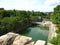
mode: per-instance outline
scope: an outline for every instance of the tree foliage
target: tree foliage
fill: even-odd
[[[31,11],[19,10],[14,10],[16,9],[12,10],[4,10],[4,8],[0,8],[0,34],[10,32],[19,32],[25,29],[32,24],[30,23],[34,21],[36,22],[37,21],[41,21],[39,20],[38,19],[39,15],[41,17],[44,13],[43,12],[35,11]]]
[[[51,40],[51,44],[52,43],[55,45],[60,45],[60,5],[58,5],[58,6],[54,8],[54,12],[51,14],[51,20],[55,25],[56,23],[58,28],[57,33],[58,33],[57,37],[55,37]]]
[[[60,5],[58,5],[55,9],[54,7],[54,11],[51,15],[51,21],[55,24],[57,24],[57,26],[59,29],[60,31]]]

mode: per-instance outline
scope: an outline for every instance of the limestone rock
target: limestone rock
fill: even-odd
[[[24,45],[30,41],[32,40],[32,38],[24,36],[17,36],[14,41],[12,45]]]
[[[54,44],[48,43],[46,44],[48,45],[52,45]]]
[[[7,33],[7,34],[0,37],[0,45],[11,45],[13,42],[15,38],[18,34],[12,33]]]
[[[45,45],[45,41],[39,40],[33,45]]]
[[[0,45],[45,45],[45,41],[39,40],[34,44],[34,42],[32,42],[32,38],[30,37],[23,36],[15,33],[10,32],[2,36],[0,36]]]
[[[27,45],[34,45],[34,42],[28,42],[30,43],[26,44]]]

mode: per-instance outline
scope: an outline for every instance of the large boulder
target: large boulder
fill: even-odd
[[[27,43],[32,44],[30,43],[28,43],[32,41],[32,38],[24,36],[14,33],[10,32],[11,33],[8,33],[2,36],[0,36],[0,45],[24,45],[29,44]]]
[[[25,45],[34,45],[34,42],[30,42]]]
[[[40,40],[36,41],[37,42],[33,45],[45,45],[45,41],[41,40]]]
[[[14,41],[12,45],[24,45],[32,40],[32,38],[24,36],[17,36]]]
[[[7,33],[7,34],[0,37],[0,45],[11,45],[13,42],[15,38],[18,34],[13,33],[9,32],[11,33]]]
[[[2,36],[0,36],[0,45],[45,45],[45,41],[39,40],[34,44],[34,41],[33,43],[32,38],[24,36],[14,33],[10,33],[12,32],[8,33]]]

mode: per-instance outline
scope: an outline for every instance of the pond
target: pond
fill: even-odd
[[[27,29],[27,31],[25,31],[22,33],[21,34],[25,36],[32,37],[33,41],[42,40],[47,41],[48,37],[48,30],[40,28],[40,25],[38,25],[34,26],[32,28],[32,26]]]

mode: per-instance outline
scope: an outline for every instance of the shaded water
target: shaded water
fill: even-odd
[[[20,34],[30,37],[32,37],[33,41],[42,40],[43,40],[47,41],[48,37],[48,30],[41,29],[39,25],[37,25],[33,27],[30,27],[26,30],[28,31],[24,31],[23,33]]]

